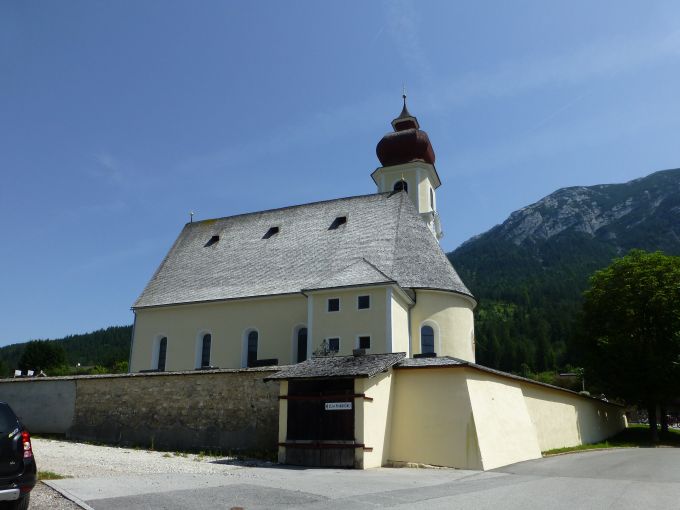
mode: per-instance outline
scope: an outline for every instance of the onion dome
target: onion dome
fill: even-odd
[[[390,166],[402,164],[414,161],[423,161],[434,165],[435,155],[427,133],[419,129],[419,124],[416,118],[408,110],[406,106],[406,96],[403,95],[404,104],[401,114],[391,122],[394,132],[386,134],[377,145],[376,152],[378,158],[383,166]]]

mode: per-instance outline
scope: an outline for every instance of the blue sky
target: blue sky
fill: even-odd
[[[446,252],[505,219],[512,212],[562,187],[624,181],[680,165],[680,6],[677,2],[567,1],[266,2],[78,1],[67,2],[6,0],[0,4],[0,344],[60,336],[133,321],[131,306],[194,209],[197,220],[375,191],[369,174],[378,166],[374,147],[400,109],[402,82],[407,84],[409,107],[432,140],[443,185],[437,195],[445,236],[441,243]]]

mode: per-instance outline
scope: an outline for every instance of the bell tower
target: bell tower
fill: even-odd
[[[376,154],[382,166],[376,169],[371,175],[380,192],[405,191],[412,200],[421,216],[437,239],[441,239],[443,235],[436,206],[436,190],[441,184],[438,174],[434,165],[435,155],[427,133],[421,130],[417,118],[408,111],[406,104],[406,95],[403,94],[403,108],[399,116],[392,121],[393,132],[387,133],[376,146]]]

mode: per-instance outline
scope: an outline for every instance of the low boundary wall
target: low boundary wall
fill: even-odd
[[[0,380],[0,400],[8,402],[31,432],[65,434],[68,438],[117,444],[151,446],[162,449],[276,450],[278,431],[278,383],[264,382],[263,378],[274,372],[275,368],[148,373]]]

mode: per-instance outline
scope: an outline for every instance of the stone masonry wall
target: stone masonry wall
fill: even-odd
[[[247,450],[276,450],[278,434],[278,383],[262,380],[276,370],[274,368],[150,373],[3,380],[0,384],[0,401],[10,402],[30,430],[35,432],[66,434],[67,438],[125,445],[153,446],[160,449]]]
[[[240,449],[275,450],[277,445],[278,427],[278,383],[262,381],[274,370],[250,370],[133,374],[124,377],[80,379],[76,380],[76,400],[74,421],[66,436],[73,439],[101,441],[106,443],[143,445],[163,449],[194,449],[221,450]]]

